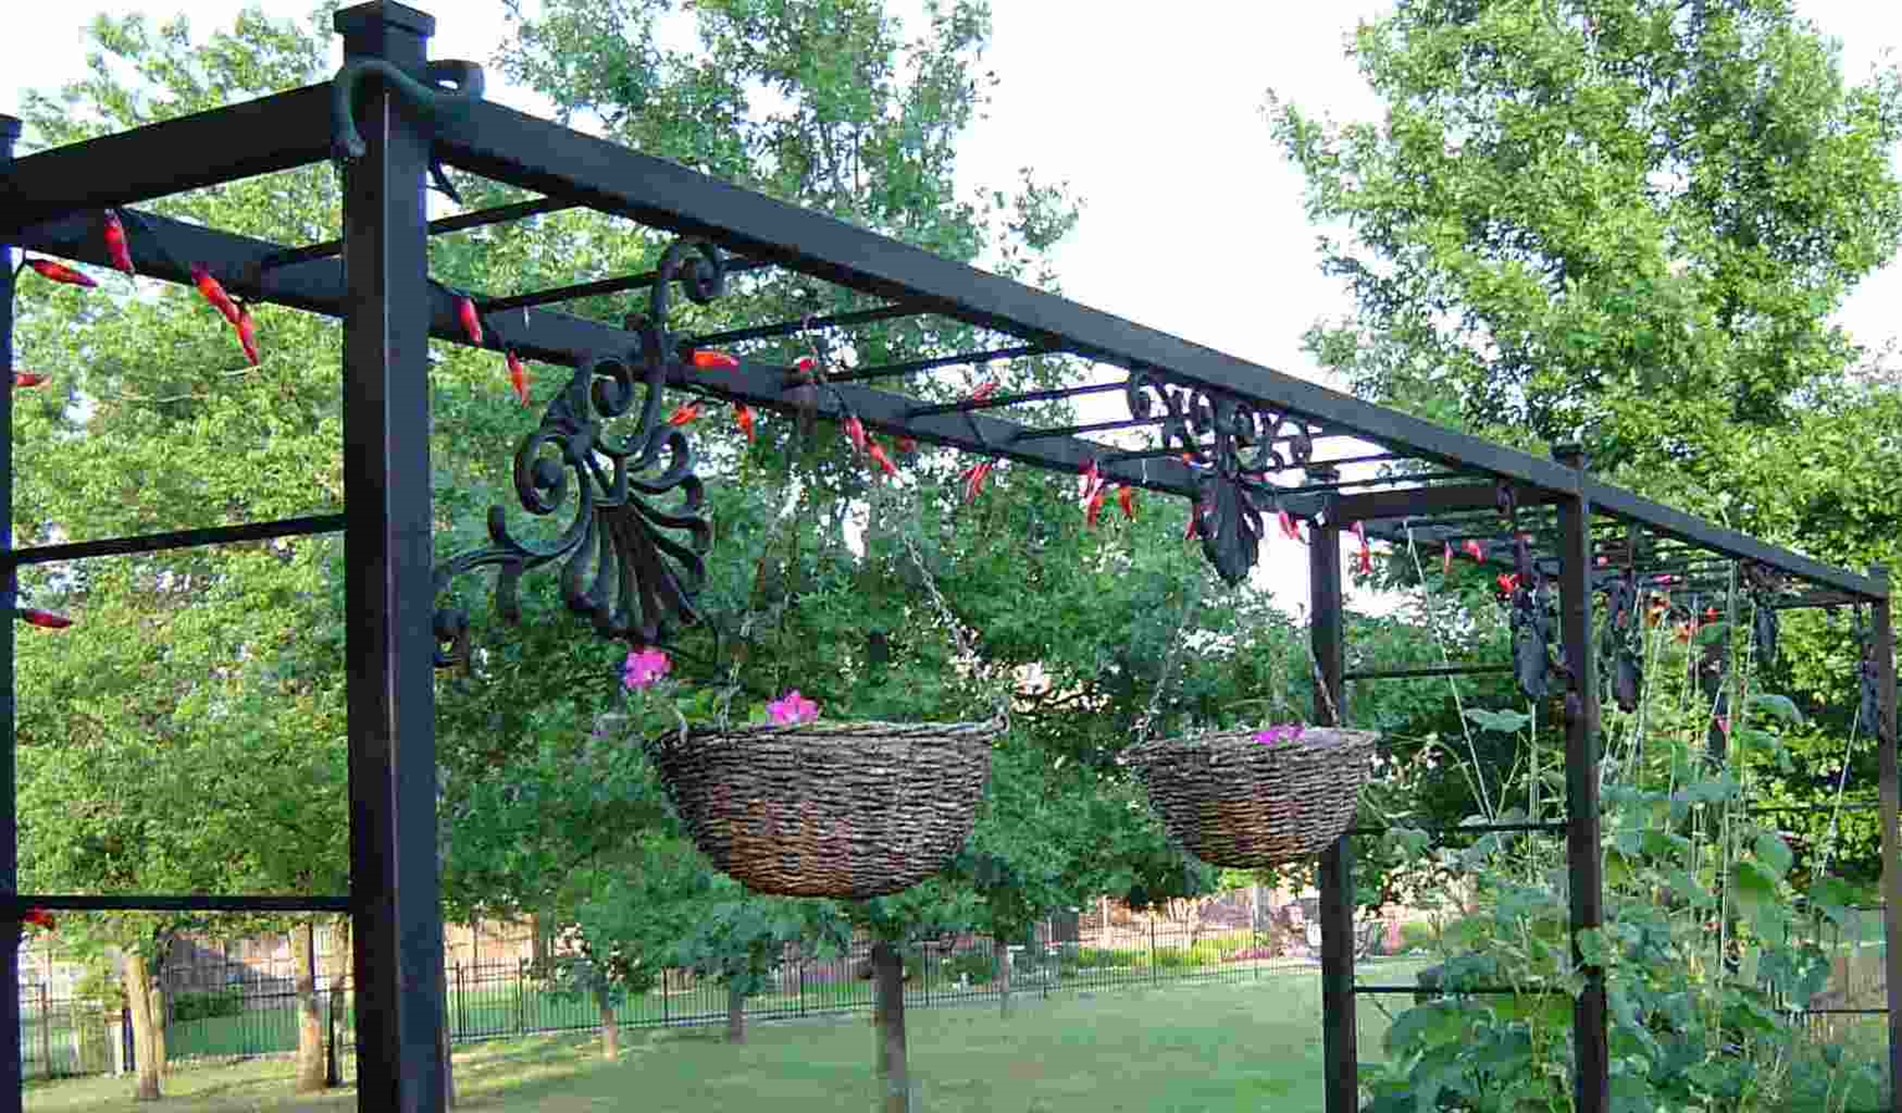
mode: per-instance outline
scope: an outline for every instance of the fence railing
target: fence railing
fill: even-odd
[[[1170,924],[1121,932],[1114,946],[1054,944],[1013,948],[1011,993],[1033,998],[1068,991],[1200,982],[1261,980],[1277,974],[1316,970],[1314,959],[1284,953],[1278,935],[1242,930],[1189,932]],[[452,964],[445,972],[447,1026],[454,1043],[600,1028],[599,1002],[543,976],[530,962]],[[238,984],[216,992],[174,992],[165,1000],[166,1052],[171,1060],[252,1058],[293,1054],[299,1043],[298,993],[272,985]],[[122,1016],[85,1002],[51,997],[42,986],[22,988],[22,1048],[26,1077],[47,1078],[130,1070],[136,1059]],[[767,991],[747,998],[743,1012],[749,1023],[871,1010],[869,945],[860,943],[844,954],[792,956],[775,971]],[[905,958],[907,1008],[928,1008],[997,1001],[1003,992],[997,944],[986,937],[910,947]],[[619,1028],[687,1027],[726,1023],[727,989],[717,981],[682,970],[668,970],[652,993],[612,996]],[[329,1054],[344,1077],[353,1069],[351,995],[342,987],[315,995]]]

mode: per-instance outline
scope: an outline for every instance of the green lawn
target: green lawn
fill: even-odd
[[[921,1010],[908,1015],[918,1111],[1017,1111],[1041,1113],[1319,1108],[1321,1095],[1318,975],[1237,983],[1170,986],[1026,1000],[1009,1020],[987,1006]],[[770,1107],[778,1113],[871,1108],[878,1091],[871,1070],[873,1037],[866,1016],[757,1025],[746,1047],[729,1047],[714,1030],[625,1032],[620,1062],[601,1063],[592,1044],[578,1037],[542,1037],[474,1045],[456,1051],[460,1109],[555,1112],[623,1108],[652,1112]],[[290,1064],[275,1062],[177,1070],[167,1083],[179,1105],[221,1113],[243,1110],[333,1110],[353,1107],[352,1093],[294,1102],[287,1097]],[[30,1087],[25,1107],[38,1113],[144,1109],[126,1099],[130,1080],[92,1079]],[[1362,1010],[1362,1059],[1377,1057],[1385,1020],[1371,1006]]]

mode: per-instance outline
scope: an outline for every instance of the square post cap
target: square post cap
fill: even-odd
[[[399,30],[423,38],[431,37],[435,29],[435,18],[424,12],[390,0],[371,0],[337,11],[333,17],[333,28],[338,33],[347,36],[368,34],[375,35],[390,30]]]

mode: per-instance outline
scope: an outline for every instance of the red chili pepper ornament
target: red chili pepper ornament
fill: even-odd
[[[867,437],[867,452],[870,457],[878,466],[886,476],[894,477],[898,476],[898,469],[882,445],[873,437]]]
[[[843,432],[856,452],[862,453],[866,451],[867,445],[866,433],[860,420],[854,415],[847,414],[842,423]]]
[[[1119,505],[1127,520],[1135,521],[1137,517],[1136,492],[1134,488],[1125,485],[1118,487],[1117,500]]]
[[[675,428],[682,428],[696,421],[702,415],[702,406],[697,403],[686,403],[677,407],[670,415],[668,419],[668,425]]]
[[[42,277],[56,283],[77,286],[83,288],[95,288],[97,284],[93,279],[73,268],[49,259],[29,259],[26,264]]]
[[[1091,494],[1086,505],[1086,526],[1092,530],[1098,526],[1105,503],[1106,493],[1105,486],[1099,483]]]
[[[256,367],[261,364],[255,320],[248,311],[248,306],[241,306],[235,328],[242,347],[251,366]]]
[[[457,300],[457,315],[466,337],[471,344],[479,347],[484,344],[484,332],[479,314],[473,299],[461,295]]]
[[[107,209],[104,216],[104,238],[112,264],[118,270],[127,275],[135,275],[136,271],[129,250],[129,242],[123,225],[116,211]]]
[[[730,354],[715,350],[703,350],[695,349],[690,356],[691,366],[700,371],[728,371],[737,370],[740,366],[739,359]]]
[[[1453,567],[1454,551],[1450,541],[1443,543],[1442,566],[1443,577],[1450,577]]]
[[[750,444],[756,441],[755,414],[751,407],[743,403],[735,403],[734,411],[737,425]]]
[[[514,351],[510,350],[505,353],[505,359],[512,388],[521,405],[526,406],[530,404],[530,381],[527,369]]]
[[[28,389],[40,386],[48,381],[48,377],[42,373],[15,371],[13,375],[13,386],[17,389]]]
[[[218,280],[201,264],[191,264],[190,273],[195,287],[205,299],[224,316],[228,323],[235,327],[238,323],[239,315],[237,307]]]
[[[984,461],[967,468],[961,475],[965,505],[970,505],[982,494],[994,467],[994,461]]]
[[[973,390],[969,396],[969,402],[982,403],[987,401],[996,394],[999,388],[999,383],[995,380],[988,380]]]
[[[55,630],[65,629],[73,625],[73,620],[67,616],[43,610],[27,608],[18,612],[21,618],[29,624],[41,628]]]

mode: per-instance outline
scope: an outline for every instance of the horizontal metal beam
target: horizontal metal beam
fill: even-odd
[[[1452,664],[1399,669],[1379,669],[1348,671],[1343,674],[1343,680],[1367,680],[1400,679],[1512,673],[1515,667],[1509,664]]]
[[[1448,513],[1490,510],[1497,506],[1497,486],[1491,483],[1474,483],[1401,490],[1376,491],[1341,495],[1336,504],[1341,521],[1391,519],[1413,517],[1426,518]],[[1538,488],[1513,486],[1516,504],[1523,507],[1550,503],[1553,497]]]
[[[344,913],[352,910],[348,896],[261,895],[47,894],[0,894],[0,919],[17,918],[29,909],[78,911],[219,912],[248,913]]]
[[[706,347],[764,339],[791,336],[814,329],[849,326],[919,315],[919,311],[909,306],[901,305],[890,305],[863,310],[731,330],[690,338],[682,343],[687,346]]]
[[[345,515],[338,513],[239,525],[182,530],[143,535],[30,547],[25,549],[0,551],[0,567],[7,561],[23,566],[93,558],[131,555],[168,550],[273,539],[284,537],[340,532],[344,527]]]
[[[458,214],[429,222],[427,231],[433,236],[522,219],[532,216],[579,207],[575,201],[551,198],[531,200]],[[271,265],[286,265],[342,255],[342,240],[331,240],[287,250],[280,258],[273,260]]]
[[[20,157],[0,182],[0,237],[11,239],[20,229],[68,214],[124,206],[199,188],[328,160],[331,153],[331,85],[324,83],[165,121]]]
[[[267,270],[259,264],[283,250],[279,245],[140,212],[128,241],[141,274],[182,283],[190,281],[186,260],[202,264],[231,291],[244,297],[339,316],[345,297],[341,262],[323,259]],[[1102,454],[1102,446],[1078,439],[1050,440],[1014,446],[1012,440],[1024,425],[980,414],[950,413],[914,418],[915,398],[845,382],[821,391],[815,408],[822,416],[838,418],[848,409],[875,430],[1063,472],[1074,472]],[[489,317],[486,349],[512,348],[524,358],[572,366],[599,355],[637,351],[639,338],[612,325],[548,310],[530,309]],[[788,367],[745,362],[735,371],[681,373],[670,385],[773,410],[793,413],[801,404],[789,394]],[[93,220],[86,216],[66,218],[28,229],[21,239],[27,247],[102,266],[109,261]],[[1107,463],[1102,468],[1110,481],[1183,495],[1193,492],[1193,478],[1179,460]],[[438,340],[467,346],[452,294],[438,286],[431,291],[431,335]],[[978,358],[967,354],[945,362]]]
[[[1332,431],[1355,435],[1454,467],[1474,469],[1560,492],[1576,492],[1576,473],[1545,460],[1373,404],[1073,302],[667,162],[496,104],[484,102],[438,124],[435,141],[446,163],[525,188],[574,198],[652,226],[698,235],[749,257],[772,259],[807,274],[890,300],[917,303],[929,311],[1128,368],[1155,368],[1188,383],[1318,421]]]
[[[1873,578],[1835,567],[1711,523],[1595,479],[1587,479],[1581,486],[1595,513],[1604,513],[1647,524],[1661,533],[1704,549],[1779,569],[1819,585],[1835,587],[1866,599],[1888,598],[1888,584]]]
[[[496,313],[527,307],[541,306],[649,288],[657,278],[657,272],[649,271],[517,294],[477,299],[484,313]],[[728,274],[767,268],[770,263],[735,258],[726,263]]]

